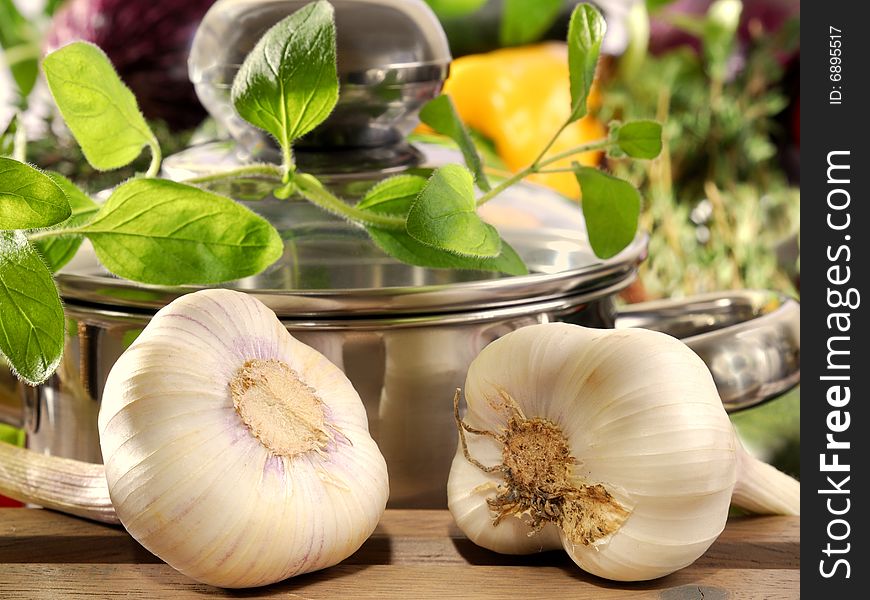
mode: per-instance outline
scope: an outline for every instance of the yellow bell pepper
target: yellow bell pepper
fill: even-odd
[[[463,121],[492,140],[500,157],[511,171],[516,172],[530,164],[569,116],[571,106],[567,50],[564,43],[547,43],[538,45],[501,49],[489,53],[461,57],[453,61],[449,77],[444,85],[444,93],[450,95]],[[565,129],[548,152],[549,156],[606,136],[606,128],[590,114]],[[554,189],[571,198],[579,198],[579,187],[573,173],[534,174],[530,179]],[[590,152],[555,163],[547,168],[570,167],[573,160],[588,166],[596,166],[602,158],[602,152]],[[600,105],[600,97],[594,86],[588,104],[590,111]]]

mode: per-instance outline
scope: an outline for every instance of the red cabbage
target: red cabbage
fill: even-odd
[[[121,77],[135,94],[146,117],[165,120],[172,129],[189,128],[199,123],[205,115],[188,78],[187,59],[193,36],[200,21],[215,0],[69,0],[55,14],[44,41],[45,52],[50,51],[76,40],[90,41],[101,47],[113,62]]]

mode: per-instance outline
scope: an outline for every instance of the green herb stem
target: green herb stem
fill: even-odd
[[[25,164],[27,155],[27,142],[28,144],[26,130],[21,120],[21,114],[20,112],[16,114],[17,126],[13,139],[13,151],[12,158]]]
[[[331,213],[364,225],[379,227],[383,229],[405,231],[405,218],[382,214],[378,214],[370,211],[357,208],[349,205],[331,193],[323,187],[312,181],[310,176],[300,176],[293,180],[297,183],[299,193],[314,204]]]
[[[531,165],[537,165],[544,157],[559,137],[565,130],[571,122],[570,120],[566,120],[550,140],[545,146],[539,153]]]
[[[153,136],[149,144],[151,155],[151,162],[147,172],[146,173],[146,177],[153,178],[157,177],[160,172],[162,161],[162,153],[158,141]]]
[[[481,196],[477,201],[477,207],[481,206],[493,198],[506,189],[510,187],[536,171],[530,166],[515,174],[498,185],[490,191]]]
[[[27,239],[32,242],[49,238],[74,235],[81,235],[85,232],[80,228],[52,228],[26,232]]]
[[[540,169],[535,172],[538,174],[552,174],[567,173],[571,173],[575,172],[575,167],[562,167],[560,168]]]
[[[39,60],[41,53],[41,49],[39,44],[31,43],[23,43],[4,49],[4,61],[10,68],[14,66],[29,60]]]
[[[281,179],[284,184],[289,183],[295,170],[295,165],[293,157],[292,146],[289,141],[285,140],[282,144],[282,152],[283,158]]]
[[[542,168],[574,155],[593,151],[604,150],[615,144],[615,142],[607,138],[603,138],[596,141],[581,145],[554,155],[538,163],[534,172],[538,172]]]
[[[612,140],[605,138],[597,141],[581,145],[559,153],[545,159],[539,160],[522,170],[516,173],[482,196],[477,201],[477,206],[481,206],[493,198],[506,189],[517,183],[530,175],[541,172],[542,168],[574,155],[592,151],[605,149],[614,144]],[[574,169],[567,169],[568,172]]]
[[[214,182],[236,177],[252,175],[270,175],[281,179],[283,172],[279,166],[270,164],[253,164],[234,169],[196,177],[184,180],[184,183],[193,185]]]

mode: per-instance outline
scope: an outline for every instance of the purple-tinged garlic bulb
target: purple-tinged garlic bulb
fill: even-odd
[[[731,501],[754,512],[800,514],[800,483],[749,455],[739,443],[706,365],[690,348],[668,335],[643,329],[607,330],[586,328],[565,323],[549,323],[521,328],[489,344],[470,365],[465,386],[468,413],[460,420],[457,393],[455,410],[461,438],[448,480],[448,505],[460,529],[475,543],[500,553],[521,554],[563,548],[583,570],[612,580],[633,581],[661,577],[689,565],[702,555],[724,529]]]
[[[292,337],[269,308],[245,293],[216,289],[187,294],[160,310],[111,370],[103,395],[99,419],[100,438],[110,496],[120,520],[135,539],[174,568],[197,580],[221,587],[249,587],[263,585],[336,564],[353,553],[373,531],[385,508],[388,492],[386,463],[369,433],[361,399],[343,373],[322,355]]]

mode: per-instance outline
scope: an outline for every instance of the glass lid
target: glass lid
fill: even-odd
[[[284,256],[259,274],[219,286],[252,292],[280,315],[293,316],[437,313],[506,305],[596,291],[632,277],[646,250],[646,235],[640,235],[622,253],[605,261],[596,257],[589,246],[580,207],[548,189],[529,184],[516,185],[481,208],[481,215],[496,227],[527,264],[530,274],[522,277],[481,271],[425,268],[404,264],[386,255],[363,230],[300,199],[279,200],[267,192],[275,183],[247,178],[219,191],[226,193],[273,223],[284,240]],[[165,287],[139,284],[115,277],[101,267],[90,245],[86,241],[74,259],[58,273],[57,280],[64,300],[155,310],[181,295],[203,286]],[[192,174],[185,167],[189,161],[201,166],[205,160],[218,164],[235,160],[233,144],[217,144],[191,149],[166,160],[166,170],[174,178],[184,178]],[[352,201],[384,174],[380,172],[319,177],[341,197]],[[421,145],[427,166],[457,161],[458,155],[437,146]],[[425,167],[411,171],[425,173]]]
[[[408,265],[389,257],[358,227],[326,213],[302,199],[278,200],[269,192],[277,186],[274,180],[246,178],[212,190],[236,199],[271,222],[284,238],[283,257],[259,274],[222,285],[254,294],[281,316],[352,316],[396,314],[428,314],[472,310],[557,298],[571,294],[604,295],[629,282],[646,250],[646,236],[639,236],[620,254],[608,260],[598,259],[590,249],[580,208],[551,190],[527,184],[513,186],[482,207],[480,213],[522,257],[531,273],[521,277],[488,272],[424,268]],[[293,150],[300,171],[315,174],[337,196],[351,202],[359,199],[372,184],[398,172],[426,175],[439,165],[463,162],[460,153],[433,144],[407,144],[406,134],[417,124],[419,107],[439,93],[450,59],[447,41],[436,17],[422,0],[331,0],[335,8],[340,102],[335,111]],[[163,160],[163,175],[178,181],[256,161],[270,161],[268,137],[235,116],[228,90],[241,60],[266,28],[306,3],[302,0],[218,0],[207,13],[194,39],[187,67],[203,105],[233,140],[198,145]],[[87,241],[74,259],[56,277],[65,301],[152,311],[199,286],[163,287],[138,284],[114,277],[102,268]]]

